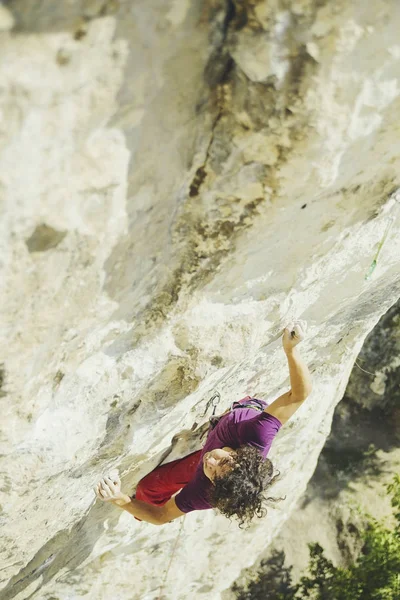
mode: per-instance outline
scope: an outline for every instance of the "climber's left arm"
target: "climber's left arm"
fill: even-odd
[[[174,498],[171,498],[164,506],[156,506],[130,497],[121,490],[121,482],[118,474],[114,474],[112,479],[107,476],[101,479],[94,489],[97,497],[104,502],[109,502],[125,510],[139,519],[157,525],[161,525],[184,515],[184,514],[176,505]]]
[[[134,516],[144,521],[146,521],[156,525],[161,525],[185,515],[176,505],[174,498],[171,498],[164,506],[155,506],[126,496],[125,499],[115,501],[114,504],[125,510]]]

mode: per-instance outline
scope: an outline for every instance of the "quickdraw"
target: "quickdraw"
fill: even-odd
[[[207,413],[211,405],[212,407],[213,405],[213,411],[212,416],[214,416],[216,411],[216,409],[221,399],[220,393],[217,390],[208,401],[205,408],[204,413],[200,416],[202,417],[206,416]]]
[[[382,238],[378,246],[378,248],[373,260],[365,276],[365,280],[369,280],[377,265],[378,258],[384,244],[388,236],[390,230],[396,218],[393,214],[389,219],[389,220]],[[396,191],[391,198],[395,201],[395,206],[400,204],[400,190],[396,190]]]

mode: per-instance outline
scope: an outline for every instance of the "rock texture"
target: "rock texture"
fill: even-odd
[[[400,210],[394,196],[400,184],[400,48],[398,40],[400,6],[395,0],[345,1],[298,0],[269,2],[218,0],[160,2],[13,0],[0,9],[0,158],[2,322],[1,535],[1,598],[138,598],[218,598],[244,567],[249,567],[277,534],[305,490],[331,426],[333,411],[343,394],[356,356],[369,332],[400,295]],[[214,512],[196,513],[160,528],[140,523],[118,509],[94,501],[93,485],[103,473],[118,466],[125,491],[132,492],[139,478],[155,466],[170,448],[172,435],[206,422],[205,403],[216,388],[222,395],[222,408],[248,393],[270,400],[288,388],[288,374],[279,339],[283,326],[293,317],[307,319],[310,333],[302,348],[314,377],[314,393],[277,438],[270,456],[284,475],[273,492],[288,499],[245,533]],[[392,226],[370,279],[364,279],[392,217]]]

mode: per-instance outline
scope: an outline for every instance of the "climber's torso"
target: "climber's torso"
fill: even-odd
[[[174,498],[177,506],[182,512],[189,512],[193,510],[202,510],[212,508],[208,500],[209,490],[212,484],[209,478],[204,474],[204,457],[213,451],[226,448],[234,450],[245,444],[256,447],[265,459],[273,441],[281,426],[280,420],[266,412],[245,406],[241,408],[226,412],[214,428],[209,433],[205,444],[201,452],[198,465],[191,480]],[[261,401],[266,408],[268,404]],[[221,461],[224,456],[220,455]]]

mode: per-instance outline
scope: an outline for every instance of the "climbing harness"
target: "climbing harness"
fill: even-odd
[[[232,403],[230,411],[232,411],[238,408],[252,408],[258,410],[262,412],[264,410],[265,406],[261,401],[255,398],[250,398],[249,400],[244,403],[240,403],[239,401],[235,401]]]
[[[265,406],[261,401],[255,398],[251,398],[244,403],[237,401],[232,402],[231,406],[228,412],[232,412],[236,409],[245,408],[252,408],[258,410],[262,412],[264,410]],[[201,439],[212,430],[214,429],[222,417],[228,413],[224,413],[221,415],[215,416],[216,407],[220,400],[220,395],[217,391],[218,396],[218,400],[216,404],[213,404],[214,408],[212,416],[209,419],[209,425],[207,429],[202,433]],[[207,404],[208,407],[209,404],[214,397],[214,395]],[[203,416],[207,413],[207,408],[206,410]]]
[[[251,398],[244,403],[238,401],[234,401],[231,405],[229,412],[231,412],[236,409],[243,408],[252,408],[258,410],[262,412],[264,410],[264,406],[259,399]],[[214,428],[222,417],[225,416],[224,415],[210,417],[210,430]]]

